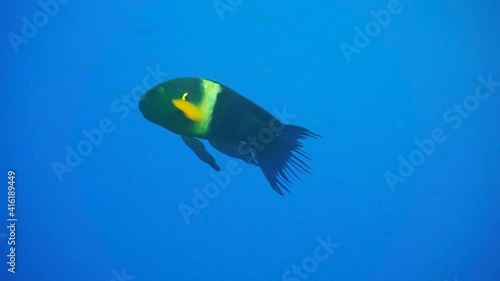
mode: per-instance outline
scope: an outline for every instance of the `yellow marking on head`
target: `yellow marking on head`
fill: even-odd
[[[195,105],[185,100],[185,96],[187,96],[186,92],[181,99],[172,100],[172,102],[177,109],[181,110],[186,117],[191,120],[197,122],[201,121],[203,119],[203,115],[201,110]]]
[[[185,116],[191,120],[194,121],[191,128],[193,136],[204,136],[210,129],[213,111],[217,101],[217,98],[222,89],[221,85],[215,82],[203,79],[199,79],[199,88],[193,88],[192,91],[196,95],[196,99],[189,97],[189,93],[185,92],[181,99],[177,99],[172,101],[175,107],[182,111]],[[193,104],[192,100],[194,103],[195,99],[197,104]]]

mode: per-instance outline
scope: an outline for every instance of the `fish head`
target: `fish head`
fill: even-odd
[[[146,92],[141,98],[139,102],[139,109],[146,119],[179,134],[189,134],[195,124],[203,119],[203,115],[200,109],[200,104],[203,98],[203,93],[200,89],[199,79],[189,78],[177,78],[158,84]]]

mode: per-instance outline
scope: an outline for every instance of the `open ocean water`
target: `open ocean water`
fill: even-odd
[[[284,281],[318,280],[339,281],[500,281],[500,35],[499,31],[500,5],[497,1],[447,1],[387,0],[315,2],[222,0],[198,1],[108,1],[42,0],[6,2],[1,13],[0,129],[2,142],[0,149],[0,281],[50,281],[235,280]],[[138,108],[139,97],[153,85],[178,77],[200,77],[222,82],[289,124],[300,125],[323,137],[304,140],[304,150],[314,158],[309,163],[313,174],[300,177],[282,197],[274,191],[259,168],[229,157],[203,142],[223,170],[218,173],[197,158],[179,136],[146,120]]]

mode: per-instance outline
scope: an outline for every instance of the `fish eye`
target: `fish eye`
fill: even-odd
[[[182,99],[183,101],[187,100],[188,94],[189,93],[184,93],[182,97]]]
[[[164,88],[162,87],[158,87],[158,90],[156,90],[160,93],[163,93],[164,92]]]

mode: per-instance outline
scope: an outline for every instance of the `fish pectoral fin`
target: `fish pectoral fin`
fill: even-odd
[[[185,100],[181,99],[175,99],[177,100],[172,100],[173,105],[178,109],[183,112],[186,118],[187,118],[193,121],[198,122],[202,120],[203,119],[203,115],[200,109],[195,105]]]
[[[208,164],[214,169],[217,171],[221,171],[220,167],[217,165],[215,159],[210,155],[201,141],[192,137],[184,136],[186,135],[181,135],[182,138],[185,144],[197,155],[199,159]]]
[[[219,141],[209,140],[209,142],[213,147],[221,152],[226,155],[235,158],[240,159],[248,163],[258,166],[258,164],[255,158],[255,153],[254,149],[249,146],[248,144],[241,142],[236,141],[236,142]]]

